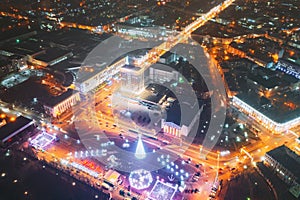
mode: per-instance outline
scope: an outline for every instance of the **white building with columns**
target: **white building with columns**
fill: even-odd
[[[73,91],[75,90],[68,89],[67,91],[62,94],[58,96],[52,97],[45,102],[44,105],[45,113],[48,114],[53,117],[58,117],[65,112],[71,108],[75,105],[80,101],[80,95],[78,91]]]

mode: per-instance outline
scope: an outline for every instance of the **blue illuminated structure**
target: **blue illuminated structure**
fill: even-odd
[[[280,62],[279,60],[276,66],[276,69],[281,71],[289,75],[291,75],[298,79],[300,79],[300,67],[296,65],[284,60],[280,60]]]

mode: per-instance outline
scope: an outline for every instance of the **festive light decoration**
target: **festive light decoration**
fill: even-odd
[[[43,149],[51,143],[56,139],[56,136],[48,134],[49,133],[44,132],[40,134],[36,137],[34,139],[30,140],[30,144],[34,147],[38,149]]]
[[[176,185],[174,186],[168,183],[165,183],[159,180],[157,180],[154,186],[149,194],[148,198],[152,200],[172,200],[178,188],[178,185]]]
[[[139,135],[138,143],[137,146],[135,154],[135,157],[138,159],[144,159],[146,156],[146,154],[143,144],[141,137],[141,135]]]
[[[129,177],[129,181],[131,186],[132,187],[139,190],[145,189],[149,187],[153,181],[153,179],[151,173],[148,171],[143,169],[139,169],[131,172]]]

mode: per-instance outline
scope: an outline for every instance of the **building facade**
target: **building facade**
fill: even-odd
[[[299,188],[300,174],[299,168],[300,166],[300,156],[298,155],[293,151],[284,145],[282,145],[266,153],[264,161],[264,165],[265,165],[271,169],[273,173],[274,173],[282,180],[291,188],[296,189],[294,188]],[[300,193],[300,191],[293,191],[293,195],[295,195],[299,197]]]
[[[238,108],[245,113],[254,118],[257,122],[261,123],[267,128],[270,130],[277,132],[282,132],[297,126],[300,125],[300,118],[299,116],[292,119],[288,121],[282,123],[274,121],[274,120],[262,113],[255,108],[245,102],[241,99],[235,96],[232,99],[232,105]]]
[[[173,80],[173,81],[177,81],[179,78],[179,72],[174,70],[167,71],[165,70],[154,67],[151,67],[149,70],[149,79],[154,82],[161,83],[169,82]]]
[[[202,111],[202,106],[199,110],[193,109],[195,110],[191,111],[189,116],[185,116],[184,118],[180,119],[173,120],[172,118],[162,119],[161,122],[161,127],[164,133],[174,137],[178,137],[179,138],[183,136],[187,136],[189,135],[196,124],[199,123],[200,116]],[[178,115],[178,110],[177,112],[173,112],[171,111],[170,115]]]
[[[58,117],[65,112],[71,108],[75,105],[80,101],[80,95],[78,91],[74,91],[69,89],[68,91],[59,96],[55,97],[54,97],[44,104],[45,113],[53,117]]]
[[[135,94],[139,94],[145,87],[144,74],[144,70],[138,67],[137,67],[130,65],[126,65],[122,67],[120,71],[121,75],[121,91],[128,93]]]
[[[95,70],[91,72],[79,72],[78,78],[76,82],[76,87],[82,94],[86,94],[105,82],[106,81],[110,80],[115,75],[120,72],[121,68],[128,63],[128,58],[126,57],[109,66],[98,66],[102,69],[100,69],[96,71]],[[94,67],[97,68],[97,66]]]

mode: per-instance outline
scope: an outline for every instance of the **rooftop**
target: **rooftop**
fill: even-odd
[[[46,50],[43,53],[39,54],[33,58],[37,59],[35,60],[40,60],[46,62],[50,62],[54,60],[63,56],[65,56],[70,53],[72,52],[64,50],[57,48],[50,48]]]
[[[97,45],[101,42],[109,37],[109,35],[107,34],[98,35],[92,34],[87,31],[83,30],[75,29],[69,28],[71,29],[62,29],[50,32],[45,33],[43,32],[35,36],[35,38],[40,39],[46,42],[51,43],[51,45],[71,49],[74,51],[78,50],[82,51],[83,50],[90,51]]]
[[[269,77],[266,75],[253,74],[249,74],[248,76],[248,80],[249,79],[264,87],[265,88],[269,89],[274,88],[277,86],[280,86],[282,83],[281,78],[277,77]]]
[[[1,50],[3,50],[14,54],[26,56],[27,55],[33,55],[40,52],[46,48],[48,46],[44,44],[44,43],[37,40],[31,39],[33,38],[30,38],[26,39],[19,39],[21,40],[20,43],[11,42],[6,44],[1,47]]]
[[[238,98],[250,106],[269,118],[278,123],[284,123],[297,118],[298,117],[299,117],[300,112],[300,108],[298,107],[292,110],[282,105],[277,106],[279,105],[274,104],[273,103],[271,107],[264,108],[262,104],[261,97],[257,94],[256,94],[252,92],[248,93],[241,93],[236,95],[237,99]],[[285,101],[291,100],[290,101],[294,99],[291,94],[287,96],[291,97]],[[298,104],[296,101],[292,101],[295,102],[298,106],[299,100],[298,99]]]
[[[167,99],[169,97],[174,97],[174,94],[167,88],[161,85],[155,84],[149,84],[147,87],[140,96],[142,100],[143,99],[154,103],[159,103],[159,102],[163,97],[165,94]]]
[[[201,108],[202,104],[202,101],[199,101],[198,104],[198,110],[196,104],[192,106],[185,104],[186,103],[178,104],[180,103],[176,100],[173,104],[167,111],[167,117],[166,121],[168,122],[172,122],[178,125],[184,125],[189,126],[192,121],[195,117],[198,112]],[[180,112],[183,111],[186,113],[190,113],[189,114],[185,114]],[[185,116],[182,116],[183,115]]]
[[[298,155],[293,151],[284,145],[282,145],[266,153],[266,154],[270,156],[278,162],[284,167],[292,173],[293,173],[298,180],[300,179],[300,170],[299,172],[300,164],[300,156]]]
[[[66,99],[70,97],[74,94],[78,92],[78,91],[70,89],[67,90],[67,91],[58,96],[51,96],[44,101],[44,104],[47,106],[53,107]]]
[[[76,82],[81,83],[85,82],[87,80],[98,74],[106,68],[110,66],[105,65],[107,64],[106,63],[102,63],[102,65],[97,65],[97,64],[90,66],[81,66],[79,69],[77,76]],[[91,70],[86,70],[89,69]]]
[[[18,116],[15,121],[11,122],[9,122],[5,125],[0,128],[0,140],[2,141],[4,140],[12,134],[25,126],[30,123],[32,123],[32,120],[22,116]]]
[[[127,69],[131,71],[138,71],[142,69],[139,67],[137,67],[133,65],[125,65],[121,68],[126,69]]]

